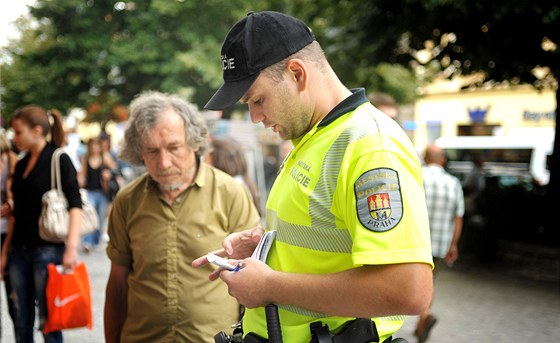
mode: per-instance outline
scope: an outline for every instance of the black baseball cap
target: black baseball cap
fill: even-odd
[[[215,110],[222,110],[235,104],[248,90],[257,78],[262,70],[288,57],[313,42],[315,38],[310,28],[301,21],[286,14],[270,11],[252,12],[232,27],[225,39],[221,51],[221,55],[224,83],[212,97],[205,106],[206,109]]]

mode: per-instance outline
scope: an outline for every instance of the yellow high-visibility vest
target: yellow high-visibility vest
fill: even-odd
[[[268,255],[267,264],[275,270],[293,273],[323,274],[334,273],[365,265],[377,265],[414,262],[432,264],[430,237],[421,170],[415,149],[407,136],[395,121],[376,109],[368,102],[363,90],[357,90],[303,137],[294,141],[294,148],[285,160],[268,198],[266,212],[266,230],[277,230],[276,239]],[[333,331],[354,318],[328,316],[301,308],[278,304],[284,342],[310,342],[309,323],[321,320]],[[245,333],[254,332],[267,338],[264,308],[247,309],[243,323]],[[405,316],[374,318],[382,341],[400,328]]]

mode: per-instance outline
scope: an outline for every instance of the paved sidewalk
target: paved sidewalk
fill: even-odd
[[[560,284],[531,281],[485,269],[460,266],[456,269],[447,269],[438,274],[436,282],[436,296],[431,310],[438,320],[431,332],[429,343],[486,343],[502,342],[513,343],[521,342],[542,343],[558,342],[560,338]],[[418,317],[409,317],[396,337],[406,338],[411,343],[417,342],[413,334]]]
[[[105,244],[101,244],[100,246],[88,254],[80,253],[80,260],[85,262],[87,267],[91,285],[92,295],[93,328],[91,331],[86,328],[66,330],[63,332],[64,341],[71,343],[75,342],[84,343],[100,343],[104,342],[103,316],[103,312],[105,297],[105,288],[110,269],[110,262],[105,253]],[[1,291],[1,304],[2,334],[0,342],[5,343],[10,343],[15,342],[12,323],[7,311],[5,293],[4,288]],[[44,342],[41,333],[37,331],[34,338],[37,343]],[[0,286],[4,287],[3,282]]]
[[[492,269],[458,264],[456,268],[442,270],[436,281],[436,296],[432,312],[438,317],[438,322],[432,331],[429,343],[472,343],[516,342],[546,343],[555,342],[560,339],[560,286],[557,275],[550,281],[533,281],[513,273],[507,273],[496,267]],[[104,295],[110,264],[103,247],[86,255],[82,255],[81,259],[86,262],[91,279],[94,317],[94,327],[92,331],[84,328],[64,331],[65,342],[94,343],[103,343],[103,317]],[[5,297],[2,289],[1,295],[2,309],[2,342],[10,343],[14,341],[11,322],[7,314]],[[406,338],[411,343],[417,342],[412,334],[417,318],[411,316],[396,336]],[[35,342],[42,342],[41,335],[37,332]]]

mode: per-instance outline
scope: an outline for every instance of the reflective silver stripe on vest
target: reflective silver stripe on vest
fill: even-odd
[[[370,134],[371,130],[350,127],[343,131],[330,148],[323,161],[320,177],[310,197],[309,212],[312,226],[298,225],[280,220],[276,212],[267,210],[267,221],[271,220],[266,227],[278,229],[276,240],[288,244],[318,251],[340,253],[352,253],[352,240],[348,230],[337,228],[335,218],[330,211],[345,150],[348,145]]]
[[[299,315],[311,317],[316,318],[320,318],[331,317],[331,316],[317,312],[307,310],[297,307],[289,305],[276,305],[280,308],[286,311],[294,313]],[[378,317],[373,318],[378,321],[395,322],[401,322],[405,320],[405,315],[392,315],[394,316]]]
[[[295,306],[287,305],[276,305],[280,308],[286,311],[297,314],[303,316],[311,317],[316,318],[322,318],[329,317],[331,316],[317,312],[311,311],[301,308]]]
[[[352,241],[348,231],[334,228],[321,228],[289,223],[279,219],[276,212],[271,210],[267,210],[266,219],[268,228],[275,228],[277,232],[276,240],[291,245],[318,251],[342,253],[351,253]]]
[[[399,321],[403,321],[405,320],[405,316],[403,315],[392,315],[394,316],[381,317],[377,317],[374,319],[381,321],[394,321],[398,322]]]
[[[320,177],[310,197],[309,212],[313,228],[327,231],[331,235],[335,237],[340,236],[340,231],[344,232],[344,240],[337,240],[321,242],[328,249],[316,249],[319,250],[347,253],[351,253],[352,249],[352,241],[349,233],[347,229],[341,230],[336,228],[336,223],[335,218],[330,209],[331,208],[343,159],[347,146],[371,133],[371,129],[349,126],[337,138],[330,147],[323,161]]]

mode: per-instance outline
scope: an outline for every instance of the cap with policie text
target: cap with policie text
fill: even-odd
[[[315,37],[309,28],[302,21],[282,13],[270,11],[252,12],[232,27],[225,39],[222,47],[221,54],[224,84],[220,88],[212,97],[205,106],[206,109],[215,110],[222,110],[233,105],[246,93],[257,78],[262,70],[284,59],[300,50],[314,41]]]

